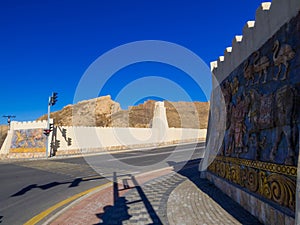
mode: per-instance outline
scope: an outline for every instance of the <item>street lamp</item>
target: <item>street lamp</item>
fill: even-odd
[[[15,118],[17,116],[11,115],[3,115],[3,117],[7,118],[8,127],[10,128],[11,118]]]

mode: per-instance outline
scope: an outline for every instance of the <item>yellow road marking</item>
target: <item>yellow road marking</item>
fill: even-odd
[[[70,197],[54,205],[46,210],[35,216],[23,224],[26,225],[33,225],[37,223],[43,219],[47,216],[52,212],[57,209],[79,198],[94,191],[98,189],[103,188],[106,186],[110,186],[111,184],[111,182],[104,184],[87,190]]]

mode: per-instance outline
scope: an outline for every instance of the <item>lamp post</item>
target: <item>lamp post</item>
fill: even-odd
[[[15,118],[17,116],[11,115],[3,115],[3,117],[7,118],[7,121],[9,129],[10,129],[11,118]]]

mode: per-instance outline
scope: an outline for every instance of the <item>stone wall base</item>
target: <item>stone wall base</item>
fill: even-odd
[[[202,142],[205,141],[205,138],[197,138],[199,139],[177,140],[166,142],[156,143],[150,144],[136,145],[124,146],[126,145],[113,146],[98,148],[75,149],[62,150],[58,149],[55,154],[55,156],[65,156],[72,155],[89,154],[105,152],[110,151],[122,151],[138,149],[145,148],[152,148],[165,147],[174,145],[183,144]],[[24,159],[41,158],[45,158],[45,149],[44,152],[39,151],[31,152],[13,152],[11,151],[7,154],[0,154],[0,160],[3,159]]]
[[[277,209],[273,207],[269,204],[242,190],[222,179],[207,171],[205,173],[207,179],[216,185],[217,187],[234,200],[254,216],[258,218],[263,224],[270,225],[278,224],[285,225],[295,225],[295,219],[285,214]]]
[[[26,159],[41,158],[45,158],[45,152],[24,152],[20,153],[12,153],[4,154],[0,154],[0,160],[3,159]]]
[[[198,139],[180,140],[173,140],[175,141],[157,143],[149,144],[136,145],[124,146],[126,145],[112,146],[99,148],[81,149],[61,150],[56,151],[56,156],[63,156],[81,154],[97,153],[111,151],[122,151],[138,149],[145,148],[152,148],[165,147],[180,144],[186,144],[191,143],[202,142],[206,140],[202,138]]]

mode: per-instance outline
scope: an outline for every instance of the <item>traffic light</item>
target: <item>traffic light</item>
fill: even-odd
[[[61,132],[62,133],[62,137],[66,139],[66,135],[67,131],[64,127]]]
[[[54,92],[53,92],[51,97],[50,100],[50,104],[51,106],[55,105],[55,104],[57,101],[58,93]]]
[[[50,129],[44,129],[44,133],[46,136],[50,136],[49,135],[51,131]]]
[[[55,124],[49,124],[49,128],[50,132],[53,131],[54,125]]]
[[[72,139],[70,138],[68,138],[67,141],[68,146],[71,146],[72,144]]]
[[[60,146],[60,140],[55,140],[55,147],[57,150]]]

